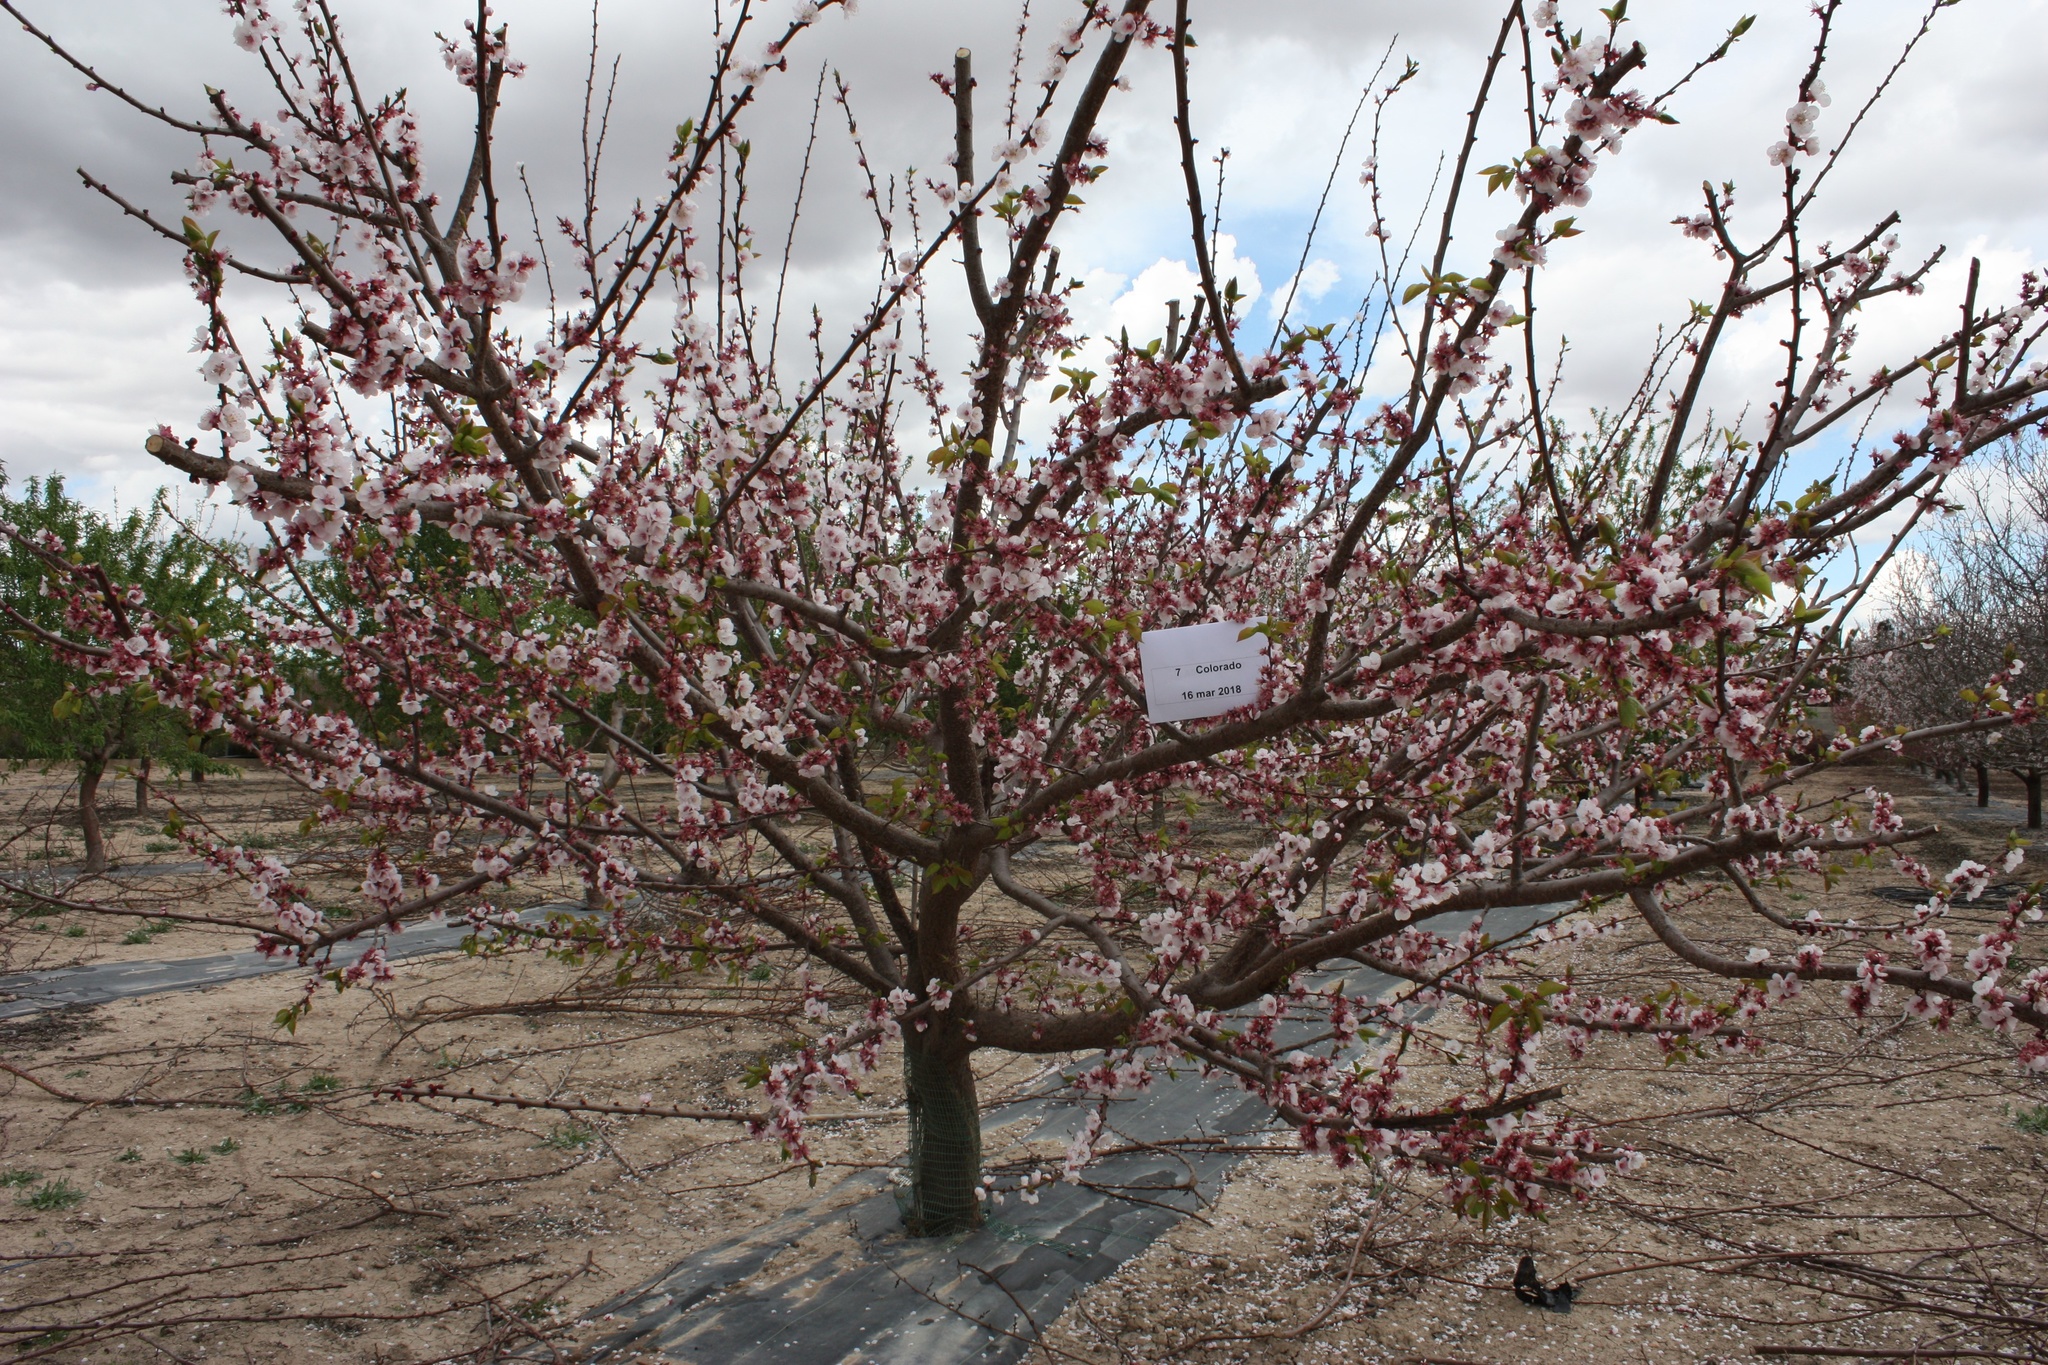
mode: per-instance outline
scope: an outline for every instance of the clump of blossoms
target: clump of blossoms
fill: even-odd
[[[1742,223],[1727,189],[1684,225],[1726,262],[1726,284],[1650,360],[1631,422],[1565,439],[1524,336],[1541,267],[1580,231],[1599,159],[1669,117],[1616,10],[1578,30],[1547,4],[1508,10],[1487,75],[1522,37],[1553,66],[1526,112],[1541,136],[1441,221],[1425,279],[1383,278],[1355,320],[1260,343],[1212,265],[1188,109],[1177,108],[1201,294],[1146,341],[1088,350],[1054,255],[1086,245],[1081,191],[1113,166],[1099,117],[1140,62],[1169,67],[1185,101],[1188,17],[1142,0],[1090,5],[1057,30],[1040,84],[1016,89],[999,138],[978,127],[968,60],[938,82],[959,131],[944,175],[867,192],[881,251],[870,306],[842,333],[815,314],[799,346],[764,311],[739,186],[746,110],[830,6],[806,5],[765,39],[743,14],[699,114],[677,130],[663,193],[599,236],[595,203],[565,213],[550,267],[505,227],[493,118],[517,65],[487,15],[445,50],[485,129],[451,180],[431,173],[406,101],[362,89],[335,25],[237,0],[227,10],[290,95],[273,119],[218,94],[185,128],[202,142],[181,249],[205,317],[198,348],[216,402],[196,436],[160,428],[147,445],[164,465],[222,490],[268,531],[251,579],[265,612],[253,635],[211,639],[48,550],[73,655],[113,686],[138,683],[302,781],[374,848],[353,913],[312,910],[285,860],[206,847],[251,881],[270,946],[365,982],[392,968],[350,944],[435,914],[620,956],[622,972],[746,974],[791,951],[805,963],[790,1006],[804,1044],[759,1078],[766,1107],[747,1121],[804,1156],[807,1114],[902,1049],[912,1121],[910,1222],[929,1233],[974,1223],[992,1191],[978,1167],[973,1053],[1099,1054],[1076,1084],[1099,1098],[1141,1090],[1164,1058],[1259,1094],[1315,1151],[1440,1169],[1461,1209],[1506,1211],[1584,1195],[1641,1162],[1546,1109],[1545,1039],[1578,1054],[1603,1035],[1647,1035],[1671,1053],[1745,1052],[1757,1016],[1815,982],[1839,983],[1847,1010],[1974,1020],[2011,1038],[2021,1065],[2048,1067],[2048,986],[2024,939],[2039,910],[2025,893],[1968,948],[1942,926],[1982,869],[1945,879],[1903,860],[1927,900],[1897,925],[1798,923],[1767,903],[1781,882],[1893,853],[1914,838],[1883,795],[1817,810],[1800,780],[1890,752],[1910,734],[1822,734],[1847,614],[1886,557],[1839,554],[1880,518],[1920,516],[1969,453],[2044,419],[2039,277],[1854,382],[1855,317],[1928,277],[1894,263],[1889,218],[1848,246],[1812,246],[1799,196]],[[1238,622],[1269,642],[1257,695],[1207,722],[1147,720],[1138,635],[1199,622]],[[1599,939],[1634,924],[1728,992],[1611,997],[1506,979],[1516,942]],[[1783,310],[1789,368],[1740,433],[1711,424],[1697,406],[1729,320]],[[1905,425],[1796,501],[1778,497],[1786,461],[1845,417],[1883,409]],[[1755,947],[1725,952],[1686,930],[1685,908],[1709,886],[1734,884],[1757,908]],[[499,910],[509,890],[568,871],[583,879],[589,913],[537,931]],[[289,285],[296,315],[253,349],[231,327],[227,287]],[[2039,701],[1996,681],[1961,727],[2032,723]],[[1457,1061],[1466,1083],[1450,1100],[1420,1099],[1410,1073],[1423,1052]],[[958,343],[933,338],[929,296],[959,287],[973,323]],[[1458,272],[1452,219],[1478,214],[1498,248]],[[1101,1139],[1099,1123],[1018,1192],[1079,1174]],[[1235,824],[1239,838],[1197,838],[1196,816]],[[1795,107],[1819,104],[1818,58]]]

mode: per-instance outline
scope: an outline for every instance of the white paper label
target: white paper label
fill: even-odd
[[[1240,639],[1245,623],[1221,622],[1144,632],[1139,642],[1148,720],[1155,723],[1198,719],[1215,716],[1257,701],[1266,668],[1267,637],[1261,633]]]

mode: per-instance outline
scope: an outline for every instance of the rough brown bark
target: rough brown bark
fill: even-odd
[[[1989,779],[1988,766],[1980,762],[1974,765],[1977,782],[1977,806],[1981,808],[1988,807],[1989,799]]]
[[[107,866],[106,845],[97,807],[98,790],[105,771],[104,758],[87,762],[81,766],[79,785],[79,802],[81,826],[85,850],[85,871],[89,873],[104,872]]]
[[[139,816],[146,816],[150,811],[148,795],[149,786],[152,770],[152,759],[145,757],[139,761],[135,779],[135,813]]]

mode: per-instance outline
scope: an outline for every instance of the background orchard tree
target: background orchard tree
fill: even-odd
[[[185,709],[163,705],[146,679],[111,686],[99,684],[93,664],[51,647],[65,624],[65,595],[45,592],[53,576],[50,554],[65,561],[55,580],[68,591],[70,573],[99,571],[133,593],[167,632],[204,619],[213,633],[227,628],[234,613],[214,546],[169,518],[161,505],[108,518],[71,498],[60,477],[28,480],[17,499],[0,492],[0,520],[18,531],[0,550],[0,611],[10,628],[0,639],[0,757],[21,761],[77,764],[79,815],[87,872],[106,871],[108,854],[97,801],[108,767],[126,760],[134,765],[134,813],[147,814],[154,768],[199,773],[217,765],[203,755]]]
[[[1936,720],[1959,721],[1977,705],[1976,685],[2016,661],[2023,679],[2048,678],[2048,458],[2037,436],[2008,443],[1972,471],[1920,554],[1905,562],[1885,594],[1883,631],[1875,649],[1857,663],[1853,690],[1858,709],[1885,724],[1915,728]],[[1915,743],[1915,754],[1942,770],[1975,774],[1979,805],[1987,803],[1989,771],[2004,768],[2024,783],[2030,829],[2043,825],[2042,784],[2048,761],[2038,726],[2016,730],[1956,733]]]
[[[489,921],[509,889],[573,868],[605,913],[540,935],[619,955],[622,972],[725,973],[800,958],[803,1045],[762,1075],[762,1110],[737,1117],[805,1155],[805,1115],[902,1044],[911,1127],[909,1225],[936,1234],[977,1222],[983,1197],[973,1053],[1101,1054],[1081,1083],[1102,1096],[1144,1086],[1150,1059],[1175,1058],[1262,1095],[1310,1148],[1439,1167],[1461,1209],[1538,1207],[1636,1162],[1542,1108],[1538,1038],[1651,1033],[1673,1052],[1750,1047],[1747,1023],[1806,982],[1839,983],[1849,1009],[1973,1014],[2048,1069],[2048,971],[2015,957],[2032,901],[2018,897],[1959,968],[1939,924],[1951,897],[1982,891],[1988,870],[1896,863],[1927,899],[1899,925],[1801,927],[1768,906],[1772,883],[1913,839],[1881,793],[1844,809],[1803,804],[1800,778],[1904,743],[1888,732],[1821,738],[1805,716],[1831,699],[1842,627],[1891,553],[1843,553],[1881,520],[1910,528],[1969,454],[2043,420],[2043,281],[1956,298],[1953,320],[1897,354],[1856,349],[1866,318],[1925,283],[1933,260],[1896,260],[1891,215],[1832,245],[1804,228],[1861,112],[1832,112],[1822,75],[1839,6],[1825,3],[1777,144],[1728,149],[1731,176],[1770,163],[1753,212],[1718,184],[1678,226],[1726,264],[1725,284],[1658,343],[1631,406],[1581,431],[1545,407],[1546,359],[1527,325],[1550,254],[1577,250],[1597,165],[1656,134],[1739,36],[1657,81],[1624,13],[1513,2],[1502,13],[1428,231],[1408,255],[1367,160],[1363,206],[1384,267],[1352,323],[1262,337],[1213,263],[1187,3],[1082,4],[1021,31],[1046,54],[1006,96],[977,93],[969,56],[937,80],[955,131],[941,172],[867,183],[882,262],[865,318],[792,347],[749,229],[747,110],[834,6],[731,10],[704,99],[677,128],[663,197],[606,217],[593,181],[541,240],[521,236],[494,127],[520,63],[485,8],[444,53],[476,109],[467,158],[431,167],[404,96],[379,94],[326,0],[282,14],[229,0],[237,42],[263,55],[276,88],[163,113],[45,37],[88,81],[195,139],[186,223],[168,223],[89,175],[86,182],[181,253],[206,323],[201,371],[217,397],[199,432],[155,431],[147,447],[168,469],[220,488],[274,534],[254,637],[187,636],[48,548],[50,572],[70,576],[66,638],[109,687],[148,686],[330,797],[323,817],[371,841],[360,904],[343,916],[314,909],[282,860],[208,848],[250,878],[265,944],[352,983],[386,977],[379,931],[451,909]],[[1114,167],[1100,119],[1140,63],[1169,71],[1199,297],[1088,368],[1056,252],[1088,228],[1082,194]],[[1487,982],[1501,948],[1475,917],[1512,906],[1557,906],[1542,932],[1584,934],[1637,915],[1670,952],[1731,982],[1726,999],[1590,997],[1565,982],[1511,1000]],[[1264,634],[1270,659],[1255,697],[1213,722],[1148,722],[1138,635],[1206,621]],[[1785,367],[1738,430],[1702,406],[1732,322],[1777,319]],[[1448,1103],[1414,1096],[1401,1061],[1418,1012],[1452,1002],[1470,1011],[1469,1087]],[[1738,960],[1687,934],[1686,900],[1725,877],[1756,898],[1758,946]],[[2004,675],[1948,731],[1994,730],[2035,712]],[[1316,983],[1318,969],[1365,963],[1412,984],[1384,1000]],[[444,880],[377,840],[474,850],[471,874]],[[1250,851],[1190,841],[1183,803],[1243,822]],[[288,681],[312,657],[348,687],[351,708],[320,704]],[[972,335],[941,345],[927,303],[943,289],[965,296]],[[1370,93],[1367,155],[1401,115],[1398,73]],[[659,777],[666,800],[622,799],[616,773]],[[299,586],[317,565],[347,587],[338,605]],[[1506,100],[1512,127],[1494,150],[1485,111]],[[551,280],[547,320],[516,305]],[[1068,1175],[1090,1158],[1092,1122],[1067,1156]]]

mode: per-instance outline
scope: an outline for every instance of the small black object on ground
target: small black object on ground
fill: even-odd
[[[1569,1314],[1578,1289],[1570,1283],[1562,1283],[1546,1288],[1538,1276],[1532,1256],[1524,1255],[1519,1261],[1513,1281],[1513,1289],[1517,1298],[1527,1304],[1563,1314]]]

